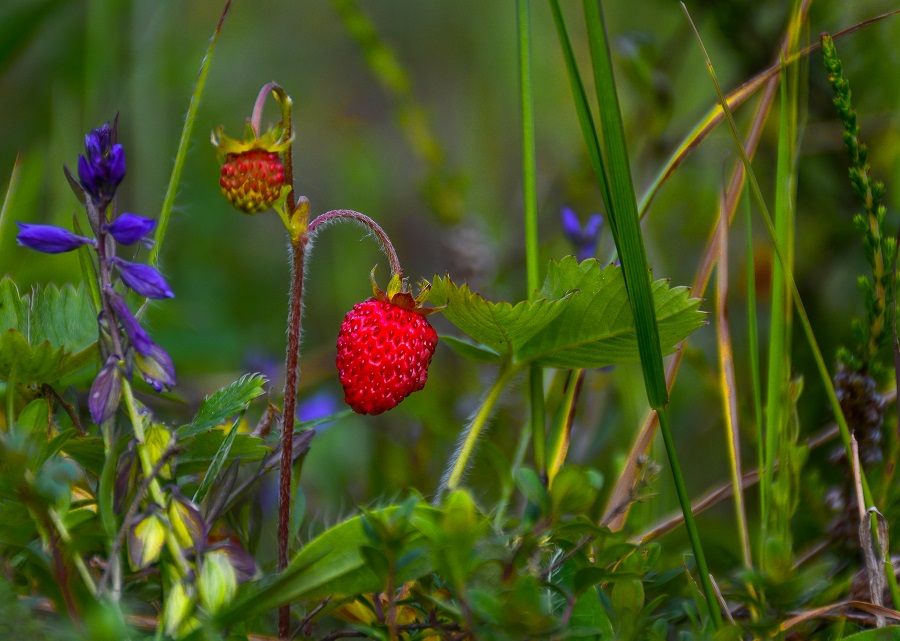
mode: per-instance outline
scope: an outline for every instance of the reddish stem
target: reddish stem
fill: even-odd
[[[282,440],[282,452],[279,489],[279,518],[277,532],[277,567],[280,572],[288,566],[291,507],[292,467],[293,459],[293,443],[301,327],[305,248],[309,238],[307,234],[303,234],[291,245],[292,265],[292,273],[288,321],[288,339],[286,353]],[[290,627],[290,604],[282,606],[279,610],[278,634],[280,639],[289,639]]]
[[[274,90],[279,86],[273,82],[269,82],[260,89],[251,113],[250,124],[254,134],[258,138],[260,135],[260,130],[262,111],[264,106],[265,100],[270,92]]]
[[[390,263],[392,274],[402,275],[402,271],[397,254],[389,238],[382,228],[372,219],[364,214],[351,210],[333,210],[316,217],[310,224],[308,230],[309,237],[313,235],[319,226],[341,219],[350,220],[360,223],[372,232],[379,242]]]

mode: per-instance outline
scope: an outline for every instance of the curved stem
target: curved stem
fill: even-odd
[[[445,489],[453,491],[459,486],[473,452],[480,436],[502,391],[520,368],[508,364],[504,364],[496,380],[475,416],[467,428],[446,472],[443,479],[436,498],[437,502]]]
[[[332,210],[317,217],[309,224],[308,233],[311,238],[319,226],[341,219],[354,221],[363,225],[376,237],[389,261],[392,273],[402,275],[402,271],[397,254],[389,238],[382,228],[372,219],[364,214],[351,210]]]
[[[276,82],[269,82],[261,88],[255,101],[253,109],[251,113],[250,124],[254,134],[258,138],[260,134],[260,128],[262,112],[264,106],[265,100],[270,92],[276,91],[281,88]]]
[[[288,566],[291,507],[292,470],[293,458],[293,441],[301,329],[305,250],[309,237],[304,233],[297,241],[291,243],[292,265],[292,274],[288,321],[288,339],[286,353],[282,440],[282,453],[279,486],[279,518],[277,532],[277,567],[280,572]],[[279,638],[283,639],[288,638],[290,623],[290,605],[284,605],[279,610]]]

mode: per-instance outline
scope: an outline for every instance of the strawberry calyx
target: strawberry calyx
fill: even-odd
[[[375,269],[374,266],[370,274],[374,296],[377,300],[394,305],[408,311],[417,313],[423,316],[427,316],[442,311],[446,306],[426,308],[422,306],[428,301],[431,285],[425,281],[420,282],[420,293],[414,297],[410,290],[408,281],[402,277],[402,272],[394,273],[389,281],[386,291],[381,290],[375,279]]]
[[[245,130],[243,140],[235,139],[224,134],[224,127],[220,125],[211,135],[211,142],[216,147],[220,162],[230,154],[238,155],[253,150],[259,150],[270,153],[281,153],[288,148],[292,141],[292,137],[285,137],[285,127],[279,123],[259,136],[248,118]]]

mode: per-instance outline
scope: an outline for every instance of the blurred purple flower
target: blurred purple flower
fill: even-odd
[[[561,211],[562,226],[565,235],[574,248],[576,256],[580,262],[595,255],[601,232],[604,217],[595,213],[590,216],[586,224],[582,226],[575,212],[571,208],[565,207]]]
[[[100,127],[91,131],[85,138],[86,155],[79,156],[78,165],[78,172],[81,185],[94,201],[101,202],[111,199],[125,175],[125,160],[124,151],[121,145],[112,143],[113,132],[108,122]]]
[[[20,230],[16,238],[18,245],[45,253],[54,254],[68,252],[86,244],[97,245],[95,240],[77,235],[63,228],[50,225],[21,223],[17,221]]]
[[[134,214],[128,213],[123,213],[111,224],[106,225],[106,229],[113,237],[117,243],[124,245],[130,245],[136,242],[141,241],[147,248],[151,247],[153,243],[152,239],[145,238],[156,228],[157,221]]]
[[[303,400],[298,404],[296,415],[298,421],[302,423],[316,420],[334,414],[339,411],[339,405],[335,396],[326,390],[322,390]],[[329,423],[323,423],[315,427],[316,431],[323,428]]]
[[[146,382],[158,393],[177,384],[174,367],[172,360],[168,353],[156,344],[151,342],[147,353],[135,352],[134,364]]]
[[[173,298],[174,294],[160,273],[151,266],[125,261],[114,256],[110,261],[117,266],[122,280],[127,286],[137,293],[147,298],[156,299]]]
[[[246,371],[259,373],[266,377],[267,381],[267,387],[277,388],[281,385],[280,381],[282,376],[283,363],[269,353],[254,350],[247,353],[244,358],[242,368]]]
[[[88,398],[88,407],[93,421],[98,425],[108,420],[115,412],[118,407],[122,391],[122,375],[118,365],[119,357],[111,354],[93,382]]]

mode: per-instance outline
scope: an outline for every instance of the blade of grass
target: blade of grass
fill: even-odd
[[[548,470],[548,488],[552,483],[553,479],[565,462],[570,443],[571,431],[574,418],[576,402],[584,381],[585,369],[570,370],[567,374],[565,391],[554,421],[550,439],[550,444]]]
[[[597,133],[587,97],[558,0],[549,0],[550,6],[557,32],[573,96],[576,113],[581,131],[586,144],[593,171],[600,187],[601,195],[607,212],[612,211],[612,203],[607,178],[607,172],[601,152]],[[610,216],[608,222],[613,230],[616,223],[615,219]],[[614,237],[618,233],[614,231]]]
[[[530,0],[516,0],[518,45],[523,177],[524,224],[525,232],[526,254],[527,295],[529,299],[534,297],[540,286],[539,255],[537,215],[536,168],[533,88],[530,43]],[[539,475],[546,483],[546,435],[543,387],[543,369],[533,365],[529,371],[529,390],[534,464]]]
[[[639,220],[608,41],[600,3],[595,0],[584,0],[583,7],[591,52],[600,118],[609,173],[608,179],[613,208],[608,212],[616,246],[622,264],[625,283],[633,311],[646,391],[651,406],[656,410],[676,490],[685,518],[685,524],[697,565],[700,581],[715,628],[722,628],[722,617],[712,584],[697,527],[690,509],[690,502],[682,474],[666,410],[668,397],[655,311],[650,290],[650,275]]]
[[[214,50],[225,19],[231,4],[231,0],[226,0],[225,4],[212,36],[205,55],[192,93],[172,171],[162,206],[154,239],[155,241],[149,257],[149,263],[153,265],[159,265],[159,256],[180,183],[181,176],[190,142],[192,132],[199,106],[200,99],[204,89]]]
[[[764,441],[762,437],[762,406],[761,371],[759,355],[759,338],[756,296],[755,259],[752,218],[748,196],[745,191],[742,200],[746,220],[747,248],[747,313],[749,361],[754,417],[757,432],[757,457],[758,471],[762,471],[761,465],[764,460]]]
[[[779,245],[783,248],[785,264],[776,258],[772,265],[771,298],[764,439],[764,456],[762,460],[762,481],[760,491],[761,528],[760,549],[762,567],[766,569],[768,561],[765,554],[769,530],[773,525],[776,532],[782,529],[785,515],[776,513],[773,498],[775,480],[773,463],[784,454],[779,448],[791,411],[789,392],[789,376],[791,365],[792,300],[786,274],[794,269],[794,218],[792,206],[793,160],[793,142],[796,129],[792,117],[790,103],[795,97],[790,88],[789,70],[785,66],[780,91],[780,101],[774,218],[775,231]]]
[[[741,480],[742,474],[739,421],[737,409],[738,402],[734,368],[734,356],[727,310],[727,303],[729,288],[729,279],[728,216],[725,208],[721,207],[718,227],[720,252],[717,264],[716,319],[719,365],[719,381],[722,395],[724,424],[726,430],[725,439],[729,462],[734,499],[735,516],[745,568],[752,568],[752,561],[746,512]]]
[[[585,0],[583,4],[588,32],[605,154],[612,208],[608,213],[618,254],[621,259],[625,283],[634,313],[640,355],[645,374],[645,384],[649,402],[652,408],[661,408],[669,402],[663,378],[663,366],[655,313],[650,290],[649,268],[637,214],[637,208],[606,33],[599,3]]]

